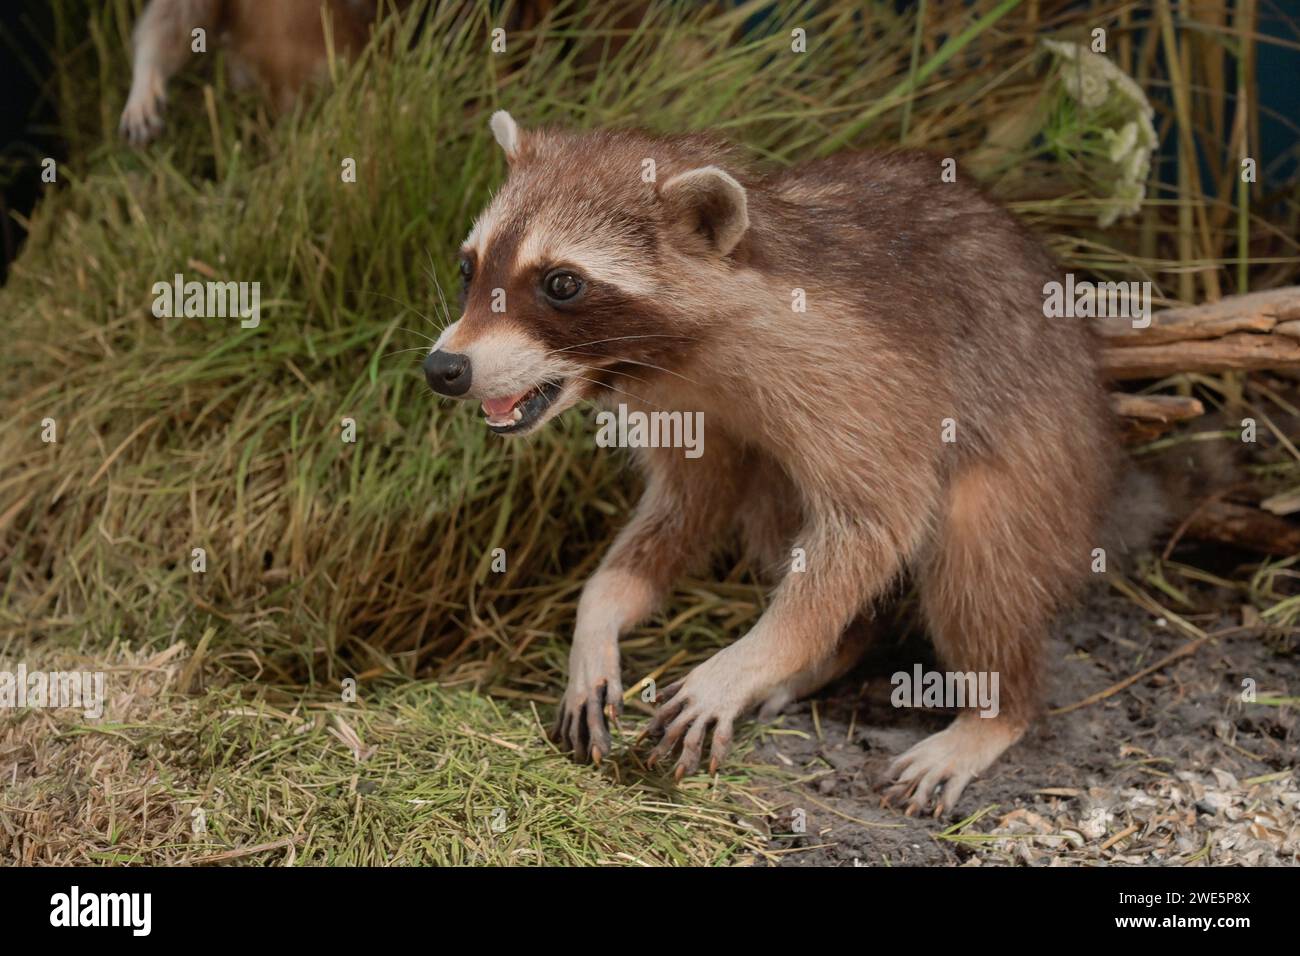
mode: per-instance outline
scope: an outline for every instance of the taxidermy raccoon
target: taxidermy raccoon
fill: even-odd
[[[913,811],[953,809],[966,784],[1023,735],[1040,705],[1046,635],[1057,613],[1087,579],[1117,468],[1117,438],[1098,371],[1096,342],[1086,321],[1044,318],[1043,287],[1062,276],[1047,251],[1014,217],[965,183],[942,182],[940,160],[920,154],[852,152],[778,171],[754,170],[734,148],[705,135],[656,137],[634,131],[525,130],[500,111],[490,125],[510,164],[507,181],[474,225],[461,250],[462,313],[432,348],[423,369],[436,393],[481,402],[487,427],[503,435],[527,435],[583,400],[640,410],[700,410],[708,433],[706,452],[694,460],[673,447],[637,450],[647,489],[631,519],[582,591],[566,689],[553,735],[580,759],[598,761],[612,751],[608,723],[622,711],[618,637],[654,611],[684,569],[705,559],[722,533],[736,527],[754,560],[778,573],[770,604],[751,630],[659,695],[652,762],[677,754],[676,776],[696,771],[708,743],[711,771],[726,757],[736,721],[755,708],[770,714],[845,672],[871,636],[873,607],[907,574],[917,584],[924,620],[945,669],[998,675],[1001,701],[994,718],[965,708],[948,727],[897,757],[886,796]]]

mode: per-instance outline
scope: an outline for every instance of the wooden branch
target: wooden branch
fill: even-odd
[[[1104,340],[1103,371],[1113,380],[1157,378],[1182,372],[1217,372],[1291,368],[1300,369],[1300,287],[1290,287],[1226,298],[1216,303],[1171,309],[1155,314],[1146,328],[1134,328],[1130,319],[1095,319],[1095,323]]]
[[[1235,332],[1222,337],[1199,341],[1178,341],[1156,346],[1135,346],[1106,349],[1103,354],[1102,371],[1112,380],[1126,380],[1163,377],[1184,372],[1216,373],[1230,371],[1247,371],[1289,367],[1300,368],[1300,340],[1286,336]]]
[[[1189,397],[1169,395],[1138,395],[1120,392],[1115,392],[1110,395],[1112,407],[1118,415],[1130,418],[1161,423],[1171,423],[1198,417],[1204,413],[1204,407],[1198,399]]]
[[[1131,320],[1109,319],[1094,320],[1104,342],[1103,370],[1114,381],[1163,377],[1188,372],[1215,373],[1229,371],[1273,370],[1287,375],[1300,373],[1300,286],[1232,297],[1206,305],[1171,309],[1155,314],[1146,328],[1134,328]],[[1227,488],[1201,502],[1176,531],[1170,547],[1182,536],[1281,557],[1300,553],[1300,526],[1280,516],[1300,511],[1300,494],[1295,491],[1273,496],[1258,507],[1222,500]],[[1148,442],[1173,428],[1175,424],[1204,414],[1203,404],[1194,398],[1174,395],[1137,395],[1114,391],[1110,396],[1112,408],[1121,417],[1126,443]]]
[[[1300,553],[1300,527],[1277,516],[1253,507],[1212,499],[1200,506],[1187,523],[1186,532],[1188,536],[1200,540],[1230,545],[1255,552],[1284,557]]]
[[[1177,422],[1197,417],[1205,412],[1201,402],[1194,398],[1171,395],[1137,395],[1115,391],[1110,396],[1112,408],[1122,418],[1122,439],[1126,445],[1143,444],[1161,436],[1172,429]]]
[[[1099,319],[1097,324],[1109,347],[1150,346],[1171,342],[1218,337],[1233,332],[1271,332],[1281,323],[1292,321],[1300,322],[1300,286],[1277,289],[1229,297],[1214,303],[1168,309],[1154,314],[1147,328],[1134,328],[1130,319]]]

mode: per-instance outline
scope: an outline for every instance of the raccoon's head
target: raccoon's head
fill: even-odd
[[[496,112],[489,124],[511,167],[505,186],[475,223],[460,251],[461,317],[444,331],[423,365],[430,388],[443,395],[480,401],[489,427],[500,434],[525,434],[579,401],[604,394],[638,396],[656,378],[673,375],[707,337],[716,270],[734,268],[733,254],[749,226],[746,192],[738,180],[708,160],[729,158],[725,147],[704,138],[660,140],[629,132],[570,133],[550,130],[522,131],[508,113]]]

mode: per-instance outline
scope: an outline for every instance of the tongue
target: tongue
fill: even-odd
[[[524,391],[514,395],[500,398],[482,400],[482,408],[490,417],[503,417],[509,415],[515,406],[528,392]]]

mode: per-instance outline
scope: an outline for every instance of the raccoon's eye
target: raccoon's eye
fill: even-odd
[[[548,298],[557,301],[571,300],[582,290],[582,281],[573,273],[562,270],[556,270],[547,274],[543,281],[543,289]]]

